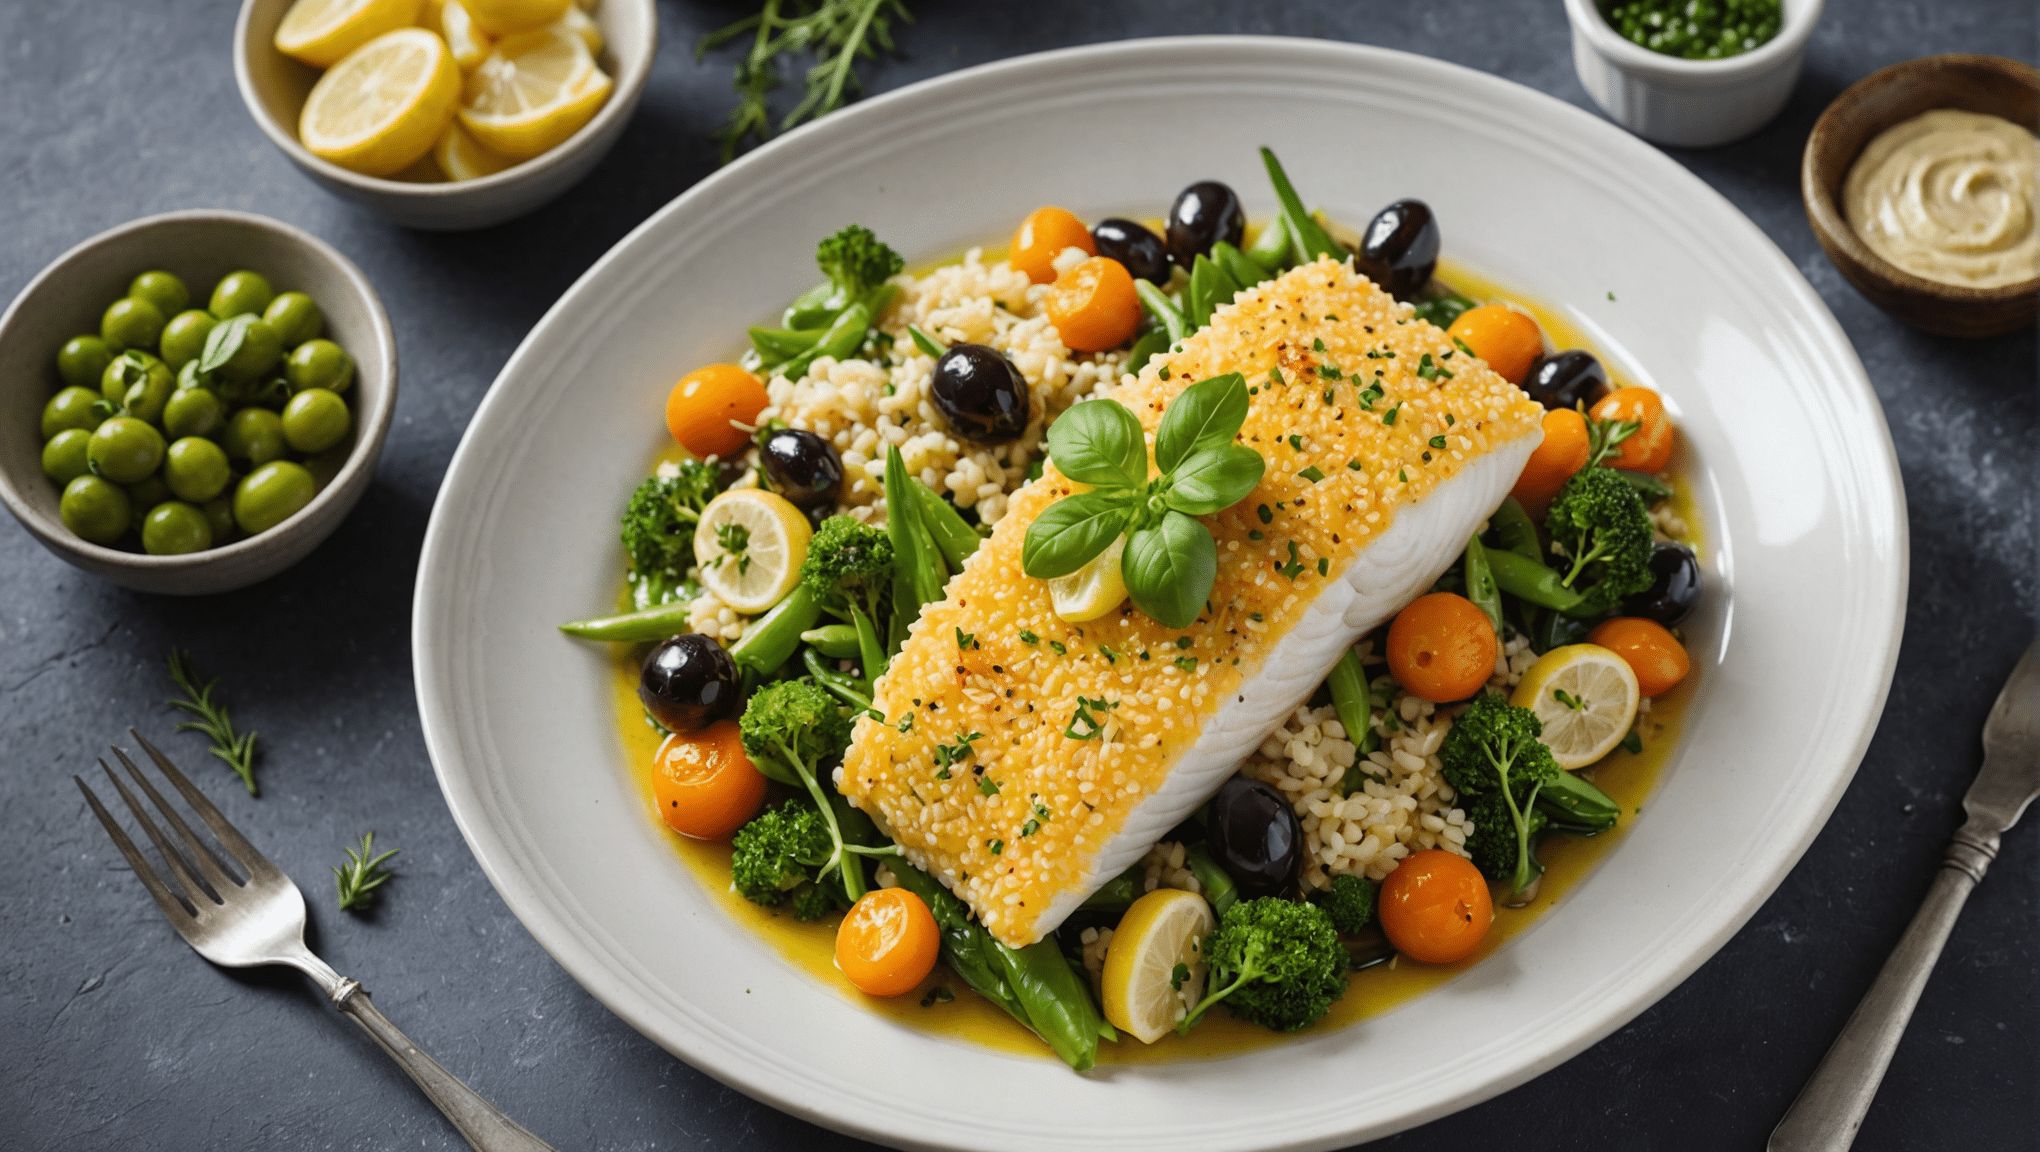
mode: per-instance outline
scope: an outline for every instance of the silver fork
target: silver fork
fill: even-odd
[[[182,852],[166,838],[148,812],[103,759],[98,763],[164,861],[179,890],[171,890],[81,778],[72,778],[130,866],[183,939],[205,959],[226,968],[287,964],[313,979],[338,1010],[359,1025],[414,1081],[478,1152],[554,1152],[548,1145],[500,1111],[414,1045],[375,1008],[359,982],[341,976],[305,946],[306,904],[295,883],[254,847],[158,749],[131,727],[128,731],[217,838],[223,854],[201,841],[120,747],[111,751],[177,836]],[[238,866],[242,878],[229,872],[226,861]]]

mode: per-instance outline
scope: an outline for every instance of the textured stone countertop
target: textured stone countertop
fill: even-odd
[[[354,210],[311,185],[260,135],[241,105],[229,64],[232,0],[13,2],[0,9],[0,161],[13,217],[0,239],[0,295],[10,296],[70,244],[137,216],[189,206],[251,209],[313,230],[357,261],[380,289],[397,328],[405,387],[376,482],[339,532],[293,571],[234,595],[181,601],[125,592],[64,566],[11,522],[0,529],[0,868],[0,1147],[11,1149],[458,1149],[461,1140],[381,1053],[292,973],[227,974],[179,945],[93,822],[71,783],[130,722],[167,734],[163,656],[174,643],[223,680],[237,719],[270,747],[259,801],[207,766],[201,780],[311,895],[314,948],[373,987],[380,1007],[447,1066],[561,1149],[846,1148],[856,1144],[745,1098],[663,1053],[585,994],[532,940],[485,881],[440,799],[416,720],[407,632],[416,559],[435,491],[468,418],[521,336],[580,273],[639,221],[715,167],[710,134],[729,105],[729,52],[695,63],[692,41],[747,10],[734,0],[660,0],[662,49],[644,101],[617,150],[579,187],[527,219],[472,235],[408,233]],[[1836,93],[1876,67],[1933,52],[1987,52],[2033,59],[2040,13],[2030,2],[1832,0],[1811,42],[1799,87],[1781,117],[1749,141],[1675,156],[1755,220],[1807,276],[1854,343],[1884,404],[1906,483],[1911,523],[1911,595],[1896,680],[1870,753],[1831,821],[1774,896],[1711,961],[1635,1021],[1558,1069],[1494,1100],[1380,1143],[1392,1148],[1756,1149],[1823,1053],[1923,896],[1980,755],[1977,733],[1998,687],[2040,619],[2040,409],[2033,330],[1974,343],[1925,336],[1894,323],[1847,286],[1818,249],[1799,205],[1799,152],[1810,125]],[[1154,34],[1246,31],[1359,41],[1449,58],[1591,108],[1571,68],[1569,33],[1558,0],[1226,4],[1169,0],[917,3],[898,56],[863,68],[875,91],[1017,53]],[[2028,821],[1969,903],[1863,1129],[1861,1149],[2030,1148],[2040,1079],[2040,833]],[[402,852],[399,875],[370,916],[334,912],[327,869],[366,828]],[[189,767],[203,762],[198,736],[164,737]]]

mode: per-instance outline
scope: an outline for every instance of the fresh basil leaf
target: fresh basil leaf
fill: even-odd
[[[1243,499],[1258,485],[1265,471],[1265,460],[1258,452],[1237,444],[1228,444],[1202,450],[1185,460],[1173,475],[1173,484],[1167,495],[1170,508],[1192,516],[1207,515],[1231,506]]]
[[[1107,489],[1078,494],[1053,503],[1030,525],[1024,538],[1022,561],[1024,574],[1037,579],[1053,579],[1071,574],[1103,552],[1124,530],[1132,515],[1136,494],[1124,489]]]
[[[1122,556],[1122,575],[1134,604],[1156,621],[1169,628],[1182,628],[1192,624],[1203,610],[1215,582],[1217,555],[1214,539],[1203,525],[1181,512],[1170,511],[1157,525],[1132,534]]]
[[[1143,430],[1133,413],[1115,400],[1094,400],[1076,404],[1062,414],[1048,429],[1047,442],[1050,459],[1066,477],[1099,487],[1131,488],[1143,484],[1147,477],[1147,458]]]
[[[1199,451],[1232,443],[1249,413],[1249,396],[1244,378],[1239,372],[1204,379],[1188,387],[1170,404],[1159,425],[1156,437],[1156,466],[1165,476],[1174,473],[1183,461]]]
[[[196,387],[208,386],[211,382],[210,376],[199,371],[198,360],[196,358],[186,361],[179,371],[176,386],[180,390]]]
[[[228,363],[241,347],[248,329],[260,317],[253,313],[242,313],[213,328],[209,334],[203,351],[197,362],[201,373],[213,372]]]

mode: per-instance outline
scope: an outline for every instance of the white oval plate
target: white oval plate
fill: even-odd
[[[1709,957],[1776,887],[1828,816],[1865,749],[1889,684],[1900,635],[1908,565],[1902,491],[1883,416],[1855,355],[1829,313],[1787,259],[1730,204],[1662,154],[1588,114],[1517,85],[1431,59],[1354,46],[1290,39],[1188,37],[1053,52],[966,70],[863,102],[771,144],[695,186],[627,236],[560,299],[508,362],[465,434],[430,519],[414,607],[415,670],[425,735],[449,806],[485,872],[537,940],[598,999],[670,1052],[745,1092],[830,1127],[909,1148],[1328,1148],[1383,1135],[1489,1097],[1563,1061],[1635,1016]],[[1058,203],[1085,217],[1161,214],[1179,187],[1203,177],[1228,181],[1259,217],[1274,206],[1255,147],[1273,145],[1307,198],[1356,225],[1395,197],[1423,197],[1438,212],[1448,256],[1565,310],[1630,376],[1663,392],[1677,416],[1706,520],[1711,595],[1689,626],[1698,681],[1682,745],[1627,839],[1567,899],[1482,964],[1430,994],[1375,1019],[1225,1060],[1104,1069],[1090,1076],[893,1026],[805,976],[725,916],[663,842],[620,762],[604,650],[564,639],[553,626],[612,604],[620,563],[615,517],[661,440],[664,392],[684,370],[735,355],[746,325],[767,321],[814,280],[813,245],[846,222],[865,223],[916,262],[1000,239],[1033,207]]]

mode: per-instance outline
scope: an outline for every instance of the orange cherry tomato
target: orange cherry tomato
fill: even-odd
[[[1553,498],[1569,478],[1584,466],[1590,453],[1587,425],[1583,416],[1574,409],[1561,409],[1546,412],[1542,422],[1544,439],[1528,460],[1511,493],[1526,506],[1543,504]]]
[[[1493,627],[1483,611],[1466,598],[1446,591],[1424,595],[1403,608],[1392,623],[1387,637],[1387,657],[1391,673],[1407,691],[1428,701],[1442,703],[1464,699],[1479,691],[1494,672],[1498,645]]]
[[[1463,959],[1479,945],[1493,921],[1494,909],[1487,881],[1469,860],[1442,849],[1430,849],[1408,856],[1392,871],[1380,887],[1378,913],[1382,928],[1397,951],[1417,962],[1445,964]]]
[[[1130,274],[1116,259],[1093,256],[1057,278],[1046,298],[1046,311],[1066,347],[1079,352],[1096,352],[1120,346],[1136,332],[1143,311]]]
[[[764,384],[753,374],[734,364],[713,364],[689,373],[675,384],[666,401],[665,417],[669,433],[688,451],[698,457],[729,457],[740,451],[748,442],[751,434],[731,423],[754,424],[769,400]]]
[[[1675,430],[1659,396],[1652,390],[1639,387],[1625,387],[1613,391],[1592,407],[1590,415],[1599,420],[1622,420],[1641,424],[1637,430],[1618,444],[1616,452],[1605,461],[1609,466],[1653,474],[1663,471],[1670,463],[1676,439]]]
[[[903,888],[869,890],[848,913],[839,926],[835,948],[837,965],[854,986],[873,996],[897,996],[911,991],[924,980],[935,964],[939,948],[938,930],[928,906],[915,894]]]
[[[1059,207],[1045,206],[1027,216],[1013,235],[1008,260],[1012,267],[1026,274],[1034,283],[1049,283],[1058,279],[1052,261],[1067,248],[1077,247],[1090,256],[1096,256],[1096,245],[1091,233],[1074,215]]]
[[[653,790],[659,813],[669,827],[687,837],[717,841],[733,833],[757,812],[766,792],[767,779],[757,770],[744,751],[737,721],[721,720],[699,731],[669,735],[656,753]]]
[[[1520,384],[1543,351],[1541,332],[1536,322],[1528,316],[1497,303],[1473,308],[1461,314],[1449,327],[1448,333],[1462,342],[1494,370],[1512,383]]]
[[[1603,622],[1589,633],[1587,641],[1613,651],[1627,663],[1636,675],[1641,695],[1651,698],[1669,690],[1680,682],[1690,670],[1690,658],[1683,646],[1664,625],[1646,618],[1616,617]]]

